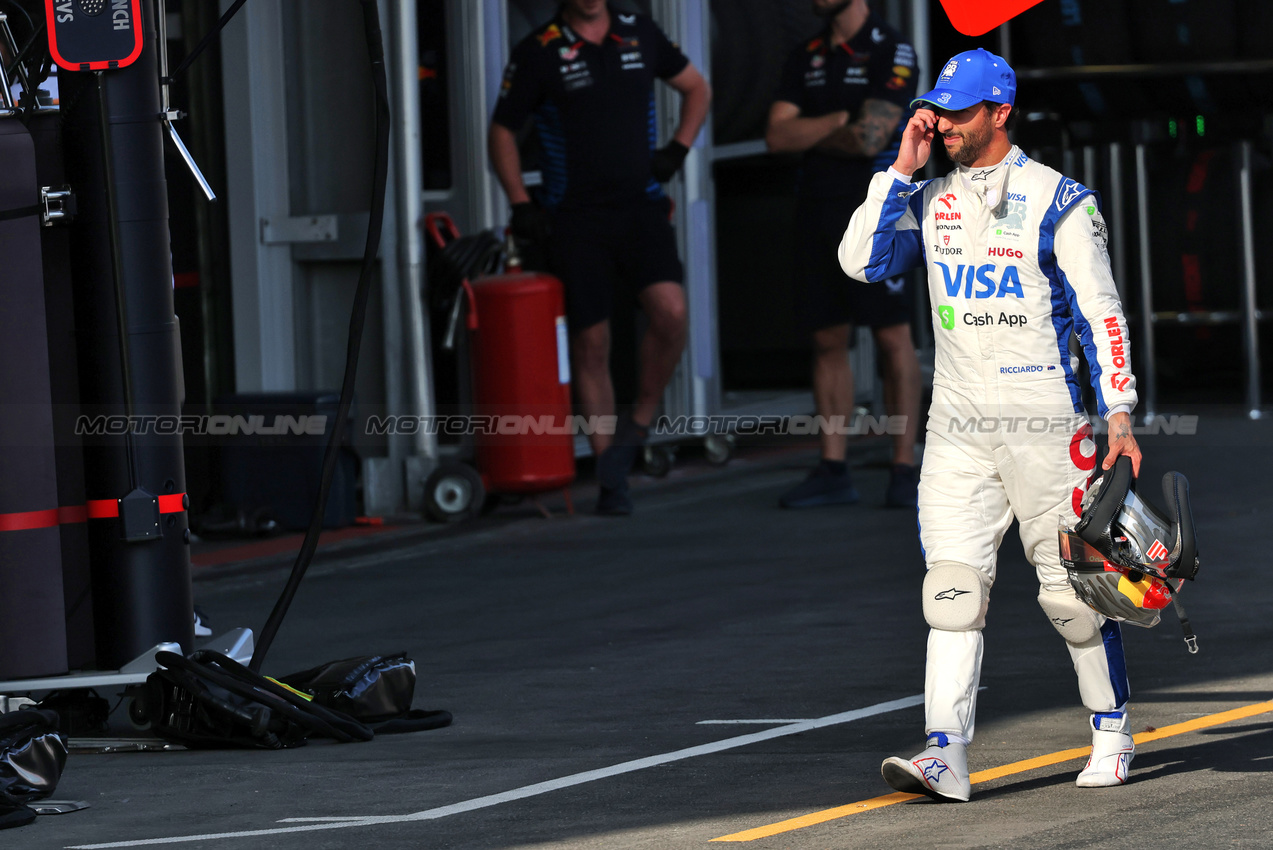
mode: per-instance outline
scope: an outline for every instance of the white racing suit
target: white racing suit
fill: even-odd
[[[1095,468],[1096,445],[1083,408],[1078,359],[1068,347],[1075,330],[1085,352],[1100,417],[1134,408],[1136,401],[1126,324],[1109,267],[1105,226],[1092,191],[1027,157],[1016,146],[1000,164],[984,169],[960,168],[943,178],[916,184],[892,170],[874,175],[866,199],[853,216],[838,253],[847,275],[867,282],[889,279],[923,263],[927,275],[936,348],[933,396],[919,488],[920,539],[927,566],[924,607],[930,627],[925,684],[927,730],[972,738],[983,645],[982,631],[999,544],[1015,516],[1026,554],[1038,573],[1040,605],[1069,646],[1083,703],[1094,713],[1121,710],[1129,696],[1119,627],[1079,602],[1068,583],[1058,550],[1058,522],[1075,523],[1083,493]]]

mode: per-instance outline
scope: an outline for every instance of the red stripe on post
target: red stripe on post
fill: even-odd
[[[118,500],[110,499],[88,500],[85,505],[65,506],[46,510],[0,514],[0,532],[27,530],[53,527],[58,525],[83,523],[90,519],[118,518]],[[184,513],[186,494],[171,494],[158,496],[160,514]]]
[[[118,505],[117,500],[111,499],[101,499],[97,500],[88,500],[86,507],[89,519],[94,519],[113,518],[118,517]]]
[[[184,504],[185,494],[172,494],[158,496],[159,509],[161,514],[175,513],[179,513],[185,510]]]
[[[0,531],[15,531],[39,529],[53,527],[59,525],[59,512],[57,508],[46,510],[0,514]]]
[[[80,506],[61,507],[57,508],[59,524],[73,524],[86,522],[88,518],[88,510],[86,505],[78,505]]]

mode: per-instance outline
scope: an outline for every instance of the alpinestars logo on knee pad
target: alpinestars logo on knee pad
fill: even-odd
[[[972,591],[962,590],[953,587],[948,590],[940,592],[934,596],[934,600],[955,600],[958,596],[970,593]]]

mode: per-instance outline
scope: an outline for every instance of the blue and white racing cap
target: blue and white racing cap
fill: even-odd
[[[979,48],[958,54],[950,59],[943,68],[933,90],[914,99],[909,106],[933,106],[952,111],[958,111],[984,101],[1014,104],[1016,89],[1016,74],[1004,59],[983,49]]]

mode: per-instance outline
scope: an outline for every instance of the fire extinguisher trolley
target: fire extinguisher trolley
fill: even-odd
[[[452,313],[452,329],[457,328],[460,311],[467,307],[472,393],[471,420],[474,439],[474,466],[455,460],[443,461],[425,481],[425,505],[430,518],[443,522],[461,521],[479,513],[492,496],[533,494],[566,489],[575,477],[569,359],[563,285],[556,277],[540,272],[526,272],[511,261],[505,273],[462,280]],[[440,249],[459,238],[458,228],[445,212],[425,216],[426,232]]]

